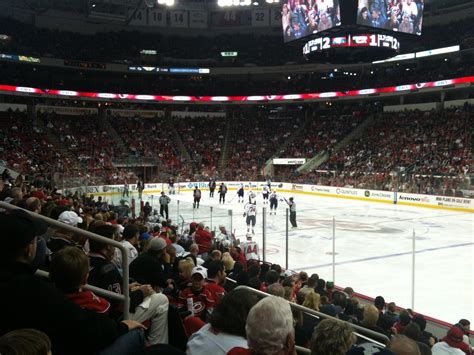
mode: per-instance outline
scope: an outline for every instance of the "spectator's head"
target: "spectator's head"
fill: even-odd
[[[257,355],[288,354],[293,354],[295,346],[293,321],[293,317],[289,303],[280,297],[269,296],[259,301],[250,311],[247,318],[246,327],[246,331],[249,348],[253,354]]]
[[[152,254],[156,256],[161,256],[164,252],[167,246],[166,242],[163,238],[159,237],[155,237],[150,240],[148,249],[148,253]]]
[[[352,298],[353,294],[354,296],[354,291],[352,287],[346,287],[344,290],[344,294],[345,292],[348,298]]]
[[[379,312],[377,308],[375,306],[371,305],[367,305],[364,309],[363,316],[362,325],[366,327],[375,327],[379,316]]]
[[[207,273],[205,268],[200,266],[196,266],[198,267],[194,267],[191,273],[191,279],[192,285],[191,287],[194,292],[198,292],[202,290],[203,286],[204,286],[205,280],[207,277]]]
[[[128,241],[133,244],[138,242],[139,234],[139,229],[137,225],[133,224],[127,224],[124,229],[122,235],[123,239]]]
[[[455,325],[457,326],[462,330],[465,335],[469,335],[470,331],[470,321],[466,319],[462,319]]]
[[[356,341],[356,337],[353,332],[349,324],[345,322],[333,319],[323,319],[314,329],[311,344],[311,355],[344,355]]]
[[[37,219],[32,217],[27,213],[21,210],[14,210],[9,213],[11,214],[0,213],[0,234],[1,240],[0,257],[4,260],[17,260],[28,264],[32,263],[35,258],[37,250],[37,237],[45,233],[47,228],[48,227]]]
[[[112,260],[115,252],[115,247],[93,239],[89,239],[89,244],[90,252],[102,254],[107,260]],[[116,235],[117,231],[116,227],[112,225],[108,225],[104,224],[99,226],[95,229],[94,233],[113,240]]]
[[[279,281],[279,273],[274,270],[271,270],[267,272],[265,278],[266,283],[269,285],[280,282]]]
[[[76,247],[66,247],[55,253],[50,266],[50,277],[59,289],[66,293],[77,292],[83,285],[87,284],[87,280],[89,272],[89,260],[83,251]]]
[[[247,317],[250,310],[258,301],[257,296],[247,290],[233,290],[224,296],[213,312],[210,318],[210,323],[212,327],[226,333],[243,337],[246,338],[246,329],[245,331]]]
[[[449,330],[447,334],[442,340],[443,342],[447,343],[450,347],[455,348],[461,349],[462,348],[466,345],[463,341],[463,337],[464,333],[461,329],[456,326],[452,326]]]
[[[257,290],[260,290],[261,288],[261,284],[262,284],[261,280],[257,277],[253,277],[249,279],[249,287],[251,287]]]
[[[216,249],[211,252],[211,256],[212,260],[218,261],[222,259],[222,254],[220,250],[219,250]]]
[[[268,286],[267,292],[272,295],[284,298],[285,292],[284,288],[281,284],[277,283],[273,283]]]
[[[423,332],[425,330],[427,322],[423,315],[419,314],[418,314],[413,317],[413,322],[415,322],[419,326],[421,331]]]
[[[225,267],[224,263],[220,260],[213,260],[209,263],[207,271],[207,278],[210,280],[214,280],[216,283],[221,285],[225,283],[226,277]]]
[[[59,215],[58,220],[58,221],[74,227],[77,227],[77,225],[83,222],[83,219],[77,215],[77,213],[73,211],[64,211]]]
[[[387,348],[396,354],[411,355],[419,355],[421,354],[417,343],[413,340],[404,335],[397,334],[392,336]]]
[[[396,306],[395,302],[391,302],[389,303],[388,303],[387,307],[387,311],[391,313],[395,313],[396,311]]]
[[[404,310],[400,312],[399,316],[399,320],[401,324],[405,326],[409,324],[410,323],[412,319],[410,313],[406,310]]]
[[[35,329],[18,329],[5,334],[0,337],[0,354],[5,355],[51,355],[51,342],[48,336],[44,333]]]
[[[191,274],[194,267],[196,266],[191,258],[187,258],[179,261],[178,270],[179,268],[179,278],[182,280],[188,280],[191,278]]]
[[[376,308],[380,311],[382,311],[384,309],[385,305],[385,301],[383,297],[381,296],[377,296],[374,301],[374,304]]]
[[[307,287],[311,288],[315,288],[317,284],[319,277],[317,274],[312,274],[308,279],[306,283]]]
[[[302,305],[316,311],[319,311],[320,307],[320,295],[312,290],[310,290],[306,295],[306,296]]]
[[[42,205],[41,206],[41,201],[39,198],[35,197],[29,197],[26,201],[26,209],[28,209],[28,210],[36,213],[40,213]]]
[[[411,339],[416,341],[420,341],[419,340],[421,334],[421,330],[419,326],[419,325],[414,322],[411,322],[411,323],[407,325],[403,331],[403,334],[410,338]]]
[[[191,244],[189,248],[189,252],[194,255],[197,256],[199,252],[199,248],[197,244],[193,243],[194,244]]]
[[[308,280],[308,274],[306,272],[302,271],[298,274],[298,280],[302,283],[306,283]]]
[[[226,272],[228,273],[233,269],[235,261],[233,259],[229,253],[223,253],[222,260],[224,263]]]

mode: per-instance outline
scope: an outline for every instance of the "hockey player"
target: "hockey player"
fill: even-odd
[[[219,227],[219,231],[216,235],[215,240],[217,245],[217,249],[223,251],[228,249],[233,245],[235,240],[235,236],[231,232],[227,231],[224,225],[220,225]]]
[[[251,190],[250,190],[248,195],[249,197],[249,203],[254,204],[256,204],[256,193]]]
[[[274,215],[276,215],[276,211],[278,207],[278,195],[276,194],[276,190],[273,190],[270,196],[270,200],[269,198],[270,204],[270,214],[271,216],[273,212]]]
[[[237,192],[238,199],[238,203],[243,203],[244,201],[244,185],[242,184],[240,184],[240,186]]]
[[[225,196],[227,192],[227,186],[223,183],[222,182],[219,188],[219,205],[222,201],[223,205],[225,202]]]
[[[199,205],[201,197],[201,191],[196,184],[194,191],[193,192],[194,203],[193,201],[193,208],[199,208]]]
[[[137,189],[139,194],[139,198],[140,200],[142,199],[142,195],[145,185],[143,180],[140,176],[137,182]]]
[[[268,201],[270,189],[268,186],[269,185],[264,185],[262,188],[263,204],[268,204]]]
[[[252,239],[252,235],[248,233],[247,236],[247,240],[244,242],[240,244],[240,249],[244,252],[245,258],[247,261],[254,260],[259,261],[259,249],[258,244],[254,241]]]
[[[257,212],[256,203],[247,203],[245,206],[245,211],[243,215],[246,219],[247,229],[247,233],[250,233],[250,227],[253,235],[254,233],[255,235],[254,229],[256,222],[256,214]]]
[[[214,179],[211,179],[208,185],[210,193],[209,197],[212,198],[214,197],[214,192],[216,188],[216,183]]]
[[[129,197],[129,186],[127,182],[125,182],[123,189],[122,197],[124,198],[125,196],[128,197]]]
[[[169,194],[170,194],[174,195],[175,193],[175,185],[174,187],[175,182],[173,177],[171,175],[168,180]]]

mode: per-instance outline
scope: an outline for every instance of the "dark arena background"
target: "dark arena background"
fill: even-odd
[[[473,152],[474,100],[474,4],[471,0],[0,0],[0,299],[4,307],[0,323],[0,354],[133,354],[472,354],[474,223]]]

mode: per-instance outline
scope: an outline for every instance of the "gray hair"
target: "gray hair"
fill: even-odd
[[[293,317],[289,303],[282,298],[273,296],[268,296],[257,303],[250,311],[247,318],[246,327],[247,338],[249,347],[252,351],[260,355],[269,355],[278,353],[284,348],[289,334],[294,334]]]

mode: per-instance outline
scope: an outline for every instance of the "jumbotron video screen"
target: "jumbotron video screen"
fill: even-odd
[[[305,37],[309,35],[324,31],[340,25],[341,21],[339,0],[287,0],[283,3],[282,10],[282,26],[284,41],[285,43]]]
[[[411,34],[421,35],[422,31],[424,3],[424,0],[359,0],[358,5],[357,20],[357,24],[364,26]]]

